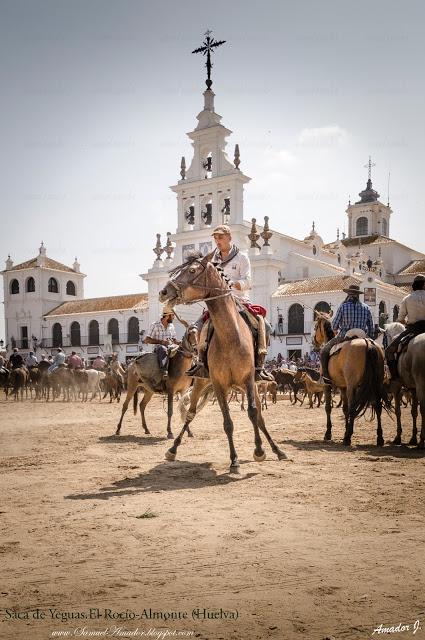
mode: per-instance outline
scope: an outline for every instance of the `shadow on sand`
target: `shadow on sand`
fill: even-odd
[[[284,445],[288,444],[298,449],[306,451],[325,451],[339,453],[354,453],[357,451],[365,452],[374,459],[387,457],[402,458],[421,458],[425,457],[425,450],[421,450],[415,447],[410,447],[404,444],[400,446],[393,445],[387,442],[384,447],[378,447],[373,444],[357,444],[350,446],[344,446],[341,442],[318,440],[301,441],[291,439],[281,440],[280,444]]]
[[[140,436],[134,435],[114,435],[116,434],[108,436],[101,436],[98,440],[103,443],[109,444],[136,443],[142,445],[151,445],[166,442],[166,441],[170,442],[166,436],[154,436],[145,434]]]
[[[86,493],[72,494],[65,496],[66,499],[77,500],[106,500],[111,498],[142,493],[179,490],[188,488],[190,489],[203,488],[211,486],[226,485],[231,483],[245,481],[258,474],[252,472],[245,475],[231,475],[227,472],[219,474],[211,467],[212,463],[196,463],[180,461],[161,463],[146,472],[132,478],[127,477],[113,482],[111,486],[102,487],[95,493]]]

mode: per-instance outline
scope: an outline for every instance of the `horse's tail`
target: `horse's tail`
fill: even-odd
[[[138,389],[136,389],[134,394],[133,397],[133,407],[134,415],[138,414],[137,413],[138,399]]]
[[[352,408],[355,417],[363,415],[368,407],[376,408],[379,404],[390,414],[392,410],[391,403],[387,391],[384,386],[384,359],[379,357],[379,350],[376,345],[368,341],[367,346],[365,368],[363,378],[356,390]]]
[[[184,423],[186,420],[189,404],[190,406],[190,399],[193,387],[189,387],[186,392],[183,393],[179,401],[178,408],[180,413],[181,421]],[[214,395],[214,390],[212,385],[208,385],[202,392],[198,400],[196,408],[196,415],[203,409],[206,404]]]

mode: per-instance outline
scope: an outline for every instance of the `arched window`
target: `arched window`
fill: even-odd
[[[33,277],[29,277],[26,282],[26,291],[29,292],[35,292],[35,281]]]
[[[388,224],[386,219],[384,218],[382,221],[382,228],[381,232],[383,236],[387,236],[388,234]]]
[[[75,296],[76,294],[76,290],[75,283],[72,281],[68,281],[66,285],[66,294],[69,295]]]
[[[331,310],[330,304],[324,301],[320,301],[315,305],[314,310],[317,311],[329,314]]]
[[[398,305],[394,305],[393,310],[393,322],[396,322],[398,319],[399,310],[399,306]]]
[[[71,346],[81,346],[81,331],[79,322],[75,321],[71,324],[70,330],[70,334]]]
[[[127,342],[130,343],[138,343],[139,341],[139,319],[136,317],[131,317],[128,322],[128,335]]]
[[[17,279],[13,279],[10,284],[10,293],[13,294],[18,294],[19,292],[19,283]]]
[[[118,344],[119,342],[119,327],[118,320],[114,318],[113,318],[109,320],[107,327],[107,333],[112,335],[112,344]]]
[[[364,236],[368,235],[368,220],[365,216],[358,218],[356,222],[356,235],[359,236]]]
[[[88,339],[89,345],[99,345],[99,325],[97,321],[98,320],[91,320],[89,324],[89,334]]]
[[[52,278],[49,279],[48,284],[48,292],[54,293],[58,293],[58,283],[56,279],[52,277]]]
[[[289,308],[288,315],[288,334],[304,334],[304,310],[301,304],[294,304]]]
[[[53,325],[52,332],[52,346],[57,348],[58,347],[62,347],[62,327],[60,323],[56,323]]]
[[[312,249],[313,253],[313,255],[316,255],[317,251],[316,245],[313,245]]]

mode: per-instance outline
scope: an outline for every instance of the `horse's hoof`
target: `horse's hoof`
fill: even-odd
[[[396,437],[391,443],[391,445],[400,445],[402,444],[401,439],[401,437]]]
[[[238,474],[240,473],[239,464],[233,464],[235,465],[230,465],[229,472],[234,474]]]
[[[118,435],[116,436],[120,435],[120,429],[117,429],[115,433],[115,435]]]
[[[151,431],[150,433],[149,429],[145,429],[144,431],[145,435],[151,435]]]
[[[331,433],[326,432],[324,437],[324,441],[328,441],[332,439]]]
[[[172,432],[169,432],[167,435],[167,439],[174,439],[174,436]]]
[[[261,453],[263,454],[258,455],[254,452],[253,456],[255,461],[257,462],[261,462],[265,460],[266,458],[266,452]]]
[[[174,461],[176,457],[176,454],[171,452],[169,449],[165,454],[165,459],[168,461]]]
[[[187,435],[189,438],[193,438],[194,436],[193,432],[192,432],[189,430],[187,430]]]
[[[277,456],[279,460],[288,460],[288,458],[286,454],[282,451],[280,449],[277,453]]]
[[[379,447],[383,447],[384,445],[384,440],[379,439],[378,441],[377,439],[377,445],[375,446]]]
[[[416,446],[418,445],[417,438],[411,438],[411,439],[408,444],[411,446]]]
[[[344,437],[343,444],[345,446],[351,446],[351,439],[345,438]]]
[[[417,446],[417,447],[419,450],[423,450],[425,449],[425,445],[424,441],[420,441]]]

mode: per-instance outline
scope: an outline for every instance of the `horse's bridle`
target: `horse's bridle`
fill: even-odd
[[[191,304],[197,302],[212,300],[225,297],[231,295],[232,293],[231,289],[226,290],[222,293],[218,295],[199,298],[193,300],[185,301],[182,296],[184,289],[189,286],[193,286],[208,291],[223,291],[222,287],[208,287],[205,285],[195,284],[200,277],[204,274],[206,275],[206,265],[201,258],[196,258],[180,269],[178,269],[168,282],[175,290],[177,295],[177,296],[171,300],[176,304]],[[191,282],[186,283],[178,282],[177,278],[185,269],[189,268],[193,263],[197,263],[202,266],[202,270],[197,274]]]

